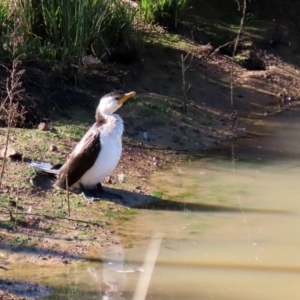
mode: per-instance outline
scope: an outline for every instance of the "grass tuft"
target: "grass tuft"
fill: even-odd
[[[60,68],[65,65],[79,67],[84,56],[91,54],[101,58],[105,55],[110,54],[112,50],[120,47],[120,45],[126,45],[127,48],[134,49],[134,44],[137,37],[134,30],[134,23],[135,11],[129,5],[117,0],[112,0],[108,1],[104,0],[46,0],[42,1],[34,0],[15,0],[15,8],[13,13],[8,13],[3,4],[0,5],[0,20],[5,19],[19,18],[22,28],[22,33],[24,42],[19,51],[24,54],[27,58],[31,57],[48,64],[56,62],[55,68]]]
[[[147,22],[152,23],[166,24],[172,23],[176,26],[178,19],[184,12],[187,6],[187,0],[141,0],[140,11],[141,15]]]

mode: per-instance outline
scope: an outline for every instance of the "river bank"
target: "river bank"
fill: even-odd
[[[248,70],[235,62],[233,66],[233,89],[231,95],[231,58],[218,52],[213,54],[210,47],[185,40],[179,36],[160,29],[159,34],[168,44],[164,47],[158,42],[156,29],[150,36],[142,59],[129,65],[108,66],[87,76],[86,83],[79,93],[86,95],[87,101],[79,101],[66,107],[52,118],[49,123],[49,130],[12,128],[8,145],[22,154],[22,160],[9,160],[6,167],[0,196],[3,204],[1,208],[0,221],[1,227],[0,258],[1,271],[5,278],[5,271],[11,264],[26,263],[40,265],[53,265],[66,266],[89,259],[90,252],[103,251],[116,243],[114,236],[116,229],[111,225],[125,223],[139,213],[139,209],[150,202],[167,200],[147,181],[150,175],[160,170],[174,166],[177,162],[221,146],[233,140],[252,134],[258,134],[257,127],[270,117],[299,104],[298,87],[300,83],[298,75],[299,69],[277,56],[270,50],[261,49],[261,54],[266,57],[267,63],[265,70]],[[100,97],[113,89],[134,90],[139,95],[118,111],[125,121],[124,146],[122,158],[115,172],[105,179],[104,186],[108,189],[123,195],[123,200],[119,202],[99,201],[88,203],[81,196],[51,189],[51,180],[38,175],[27,167],[26,160],[43,160],[55,163],[63,162],[87,129],[94,121],[94,111]],[[183,89],[183,73],[180,65],[182,53],[188,56],[190,62],[184,76],[187,86]],[[0,133],[1,147],[5,145],[6,128],[2,127]],[[65,92],[66,98],[71,99],[75,95],[72,89],[72,93]],[[79,87],[71,87],[78,93]]]

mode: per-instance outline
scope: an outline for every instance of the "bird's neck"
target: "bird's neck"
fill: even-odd
[[[100,124],[102,124],[106,123],[108,117],[112,115],[110,114],[106,114],[98,110],[96,112],[95,119],[96,117],[96,122]]]

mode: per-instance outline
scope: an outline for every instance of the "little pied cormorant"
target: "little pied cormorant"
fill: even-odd
[[[113,113],[121,107],[123,103],[136,94],[135,92],[126,93],[118,91],[107,94],[102,97],[96,110],[96,121],[90,129],[86,133],[81,140],[76,146],[71,154],[64,164],[59,169],[55,169],[51,164],[40,162],[31,162],[29,165],[34,168],[45,172],[57,175],[54,187],[66,189],[67,186],[71,188],[79,186],[84,197],[88,200],[92,200],[95,198],[106,198],[108,193],[103,190],[101,183],[106,176],[114,170],[120,160],[122,149],[122,136],[124,128],[123,121],[119,115]]]

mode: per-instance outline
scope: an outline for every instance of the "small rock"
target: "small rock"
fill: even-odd
[[[145,130],[143,133],[143,138],[148,141],[149,141],[149,137],[147,132]]]
[[[118,174],[118,180],[121,184],[124,180],[124,173],[120,173],[122,174]]]
[[[18,159],[22,158],[22,154],[18,152],[13,148],[9,147],[7,147],[6,156],[6,158],[13,158]],[[2,157],[2,159],[5,155],[5,147],[1,149],[0,153],[0,157]]]
[[[58,150],[57,146],[56,146],[52,144],[51,144],[49,148],[50,151],[54,152]]]
[[[105,182],[105,183],[110,184],[114,183],[112,182],[112,178],[113,177],[110,176],[106,177]]]
[[[38,125],[38,129],[41,131],[50,131],[50,128],[48,124],[44,122],[42,122]]]
[[[92,69],[101,68],[103,66],[102,62],[98,59],[94,57],[91,55],[83,57],[82,61],[86,68],[87,67],[88,69]]]

